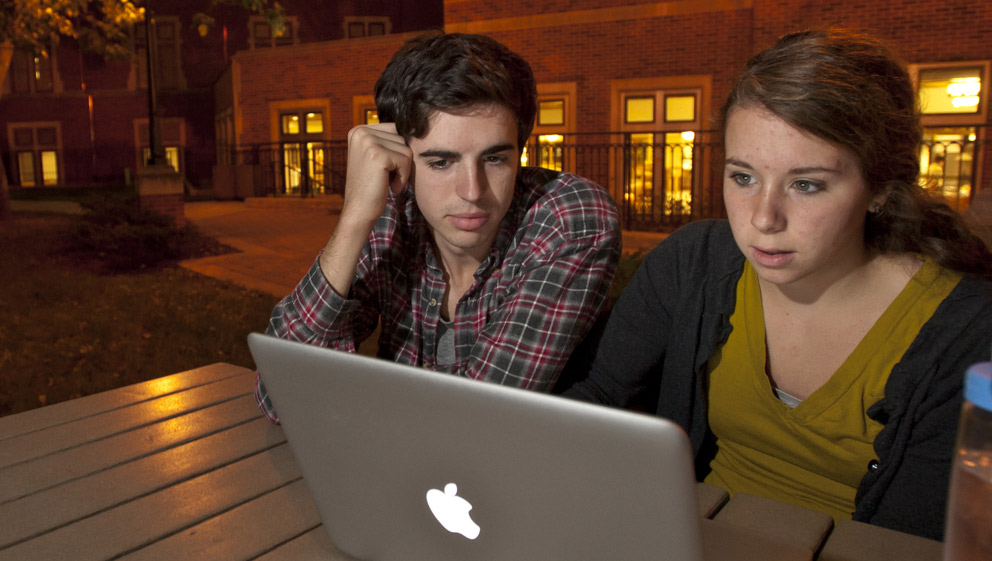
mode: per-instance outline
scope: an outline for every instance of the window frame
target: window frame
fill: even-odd
[[[391,18],[384,16],[347,16],[343,18],[342,27],[342,37],[345,39],[358,39],[385,35],[389,35],[392,31]],[[381,26],[383,32],[374,34],[369,32],[373,26],[377,27]],[[353,35],[351,30],[357,28],[361,25],[362,35]]]
[[[64,157],[62,127],[61,121],[26,121],[22,122],[7,122],[8,149],[10,150],[14,174],[18,186],[26,188],[41,188],[55,186],[64,183]],[[55,152],[56,158],[56,181],[51,184],[45,184],[42,152]],[[22,178],[19,155],[28,151],[32,154],[32,174],[35,178],[32,185],[26,186],[22,184]],[[40,145],[38,131],[42,129],[54,129],[55,133],[54,145]],[[16,143],[17,131],[31,129],[31,145],[29,151],[25,145]]]
[[[34,52],[19,48],[14,48],[11,58],[8,74],[1,87],[4,95],[44,95],[61,93],[63,89],[58,70],[56,48],[49,47],[42,53],[35,54]],[[36,65],[39,58],[44,58],[48,60],[46,73],[50,86],[44,90],[38,87],[38,70]],[[26,80],[25,88],[17,87],[19,71]],[[24,67],[19,69],[18,64],[20,60],[24,60]]]
[[[159,141],[163,156],[167,156],[167,150],[171,148],[177,151],[175,164],[178,168],[177,173],[185,174],[185,154],[187,146],[187,127],[186,120],[180,117],[164,118],[159,117],[156,122],[158,129]],[[148,165],[144,154],[151,149],[147,132],[149,124],[149,118],[138,118],[133,120],[135,147],[136,170],[144,169]],[[162,132],[167,128],[177,130],[177,138],[162,138]]]
[[[264,16],[253,15],[249,17],[248,26],[248,41],[249,49],[264,48],[272,48],[295,45],[299,44],[299,24],[297,16],[286,16],[285,22],[288,32],[277,37],[272,33],[271,26]],[[266,44],[262,44],[255,32],[257,25],[264,25],[269,26],[269,37],[265,39]]]
[[[992,60],[968,60],[965,61],[931,62],[910,64],[907,68],[919,102],[919,92],[921,71],[928,70],[977,67],[981,69],[982,87],[979,94],[980,98],[978,110],[973,113],[921,114],[921,124],[927,128],[971,125],[969,126],[984,125],[988,123],[988,108],[992,99]]]
[[[374,96],[369,95],[352,96],[353,115],[352,126],[357,126],[367,124],[366,117],[368,111],[377,111]]]
[[[182,46],[182,27],[179,16],[153,16],[151,23],[154,28],[154,34],[158,34],[157,26],[161,23],[170,27],[174,30],[174,39],[171,43],[164,45],[170,61],[175,63],[175,77],[168,83],[162,84],[163,71],[162,73],[163,44],[156,42],[156,58],[154,62],[157,71],[155,84],[156,90],[187,90],[187,83],[183,69]],[[148,57],[146,52],[149,45],[147,36],[144,32],[145,28],[144,23],[140,22],[131,27],[131,49],[133,54],[131,72],[129,78],[129,87],[133,90],[147,90],[148,82]],[[139,30],[145,35],[143,39],[139,35]]]
[[[562,171],[574,170],[575,163],[573,154],[568,147],[575,142],[573,136],[577,128],[577,82],[554,82],[552,83],[538,83],[536,101],[538,110],[528,143],[528,148],[540,149],[541,137],[551,135],[559,135],[563,137],[560,143],[560,159],[558,163]],[[561,101],[563,105],[563,122],[559,124],[539,124],[540,103],[543,101]],[[528,154],[527,166],[539,167],[543,165],[540,154]]]

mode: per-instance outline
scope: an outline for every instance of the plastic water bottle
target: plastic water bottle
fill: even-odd
[[[964,400],[957,438],[956,456],[954,460],[949,494],[947,524],[944,548],[944,561],[992,561],[992,362],[973,365],[966,373],[964,388]]]

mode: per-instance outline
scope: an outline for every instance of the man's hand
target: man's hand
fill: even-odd
[[[338,294],[347,297],[361,252],[377,220],[384,212],[389,191],[398,194],[405,188],[411,176],[412,166],[412,152],[405,142],[404,138],[397,133],[394,123],[382,123],[374,125],[361,125],[350,130],[348,137],[348,163],[343,206],[337,225],[319,260],[324,276]]]
[[[368,224],[369,230],[385,209],[388,188],[396,195],[404,189],[409,179],[412,166],[412,152],[405,142],[404,138],[398,134],[394,123],[381,123],[373,125],[361,125],[350,130],[348,137],[348,163],[344,199],[341,220],[353,225]]]

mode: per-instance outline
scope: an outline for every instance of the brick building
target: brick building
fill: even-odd
[[[149,110],[146,26],[137,25],[129,31],[132,53],[128,60],[108,60],[81,51],[74,40],[64,39],[45,56],[17,50],[0,92],[0,153],[12,190],[52,187],[80,187],[130,183],[149,156]],[[214,87],[230,66],[231,56],[240,51],[266,50],[347,37],[402,33],[438,25],[442,17],[442,1],[349,0],[330,3],[319,0],[281,0],[288,14],[284,33],[277,37],[265,19],[239,8],[200,0],[149,0],[142,2],[152,15],[153,63],[161,156],[182,174],[188,190],[210,187],[217,156],[215,122]]]
[[[958,208],[966,208],[972,191],[992,182],[992,153],[987,142],[989,61],[992,56],[992,36],[984,32],[992,22],[992,4],[951,0],[941,4],[895,1],[866,3],[845,1],[785,2],[767,0],[625,1],[562,0],[538,3],[448,0],[443,7],[446,31],[485,33],[507,44],[530,61],[539,82],[540,106],[538,124],[525,156],[530,163],[574,171],[604,184],[623,207],[628,228],[667,228],[697,217],[721,215],[719,138],[713,133],[713,117],[728,92],[730,81],[751,54],[771,45],[782,33],[802,28],[832,25],[862,29],[889,41],[909,65],[926,98],[927,145],[920,157],[924,173]],[[247,193],[317,193],[338,190],[343,178],[343,140],[351,127],[375,117],[370,90],[391,54],[414,33],[353,41],[333,41],[280,50],[242,52],[233,57],[230,92],[232,154],[230,164],[249,166],[255,174]],[[306,138],[301,129],[282,127],[295,114],[297,119],[320,114],[319,132]],[[955,107],[946,87],[960,82],[959,97],[971,102]]]
[[[528,58],[539,82],[540,108],[537,127],[524,156],[528,164],[574,171],[606,185],[622,207],[627,228],[668,228],[698,217],[720,215],[720,144],[712,123],[735,74],[752,54],[771,45],[780,34],[808,27],[841,26],[864,30],[889,42],[908,64],[923,98],[928,141],[920,156],[924,176],[957,207],[966,208],[974,191],[992,186],[992,150],[988,141],[992,3],[959,0],[925,3],[903,0],[856,1],[704,0],[550,0],[546,2],[447,0],[443,3],[443,27],[450,32],[486,33]],[[187,180],[199,185],[212,185],[217,196],[314,195],[338,191],[343,186],[346,136],[350,127],[376,118],[371,97],[373,83],[396,48],[428,25],[400,26],[405,15],[395,14],[386,35],[348,38],[346,34],[274,48],[229,49],[229,63],[209,63],[213,92],[211,117],[176,123],[186,129]],[[98,127],[134,131],[141,114],[137,107],[126,117],[102,111]],[[85,113],[61,127],[83,137],[62,146],[88,143]],[[299,12],[299,35],[304,37],[304,22],[326,16]],[[119,174],[120,163],[102,165],[102,175]],[[6,94],[0,101],[4,121],[10,113]],[[293,2],[284,2],[291,17]],[[9,151],[9,134],[2,147]]]

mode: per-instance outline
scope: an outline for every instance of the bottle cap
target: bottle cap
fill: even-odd
[[[973,365],[968,370],[966,374],[964,388],[964,396],[966,400],[987,411],[992,411],[992,363],[986,362]]]

